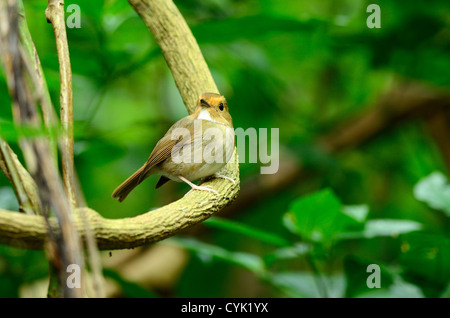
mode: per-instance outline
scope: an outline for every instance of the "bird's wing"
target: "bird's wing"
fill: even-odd
[[[167,159],[171,156],[173,148],[181,149],[186,143],[191,142],[191,135],[189,129],[182,130],[176,135],[172,136],[172,133],[175,128],[183,128],[188,127],[191,120],[189,117],[185,117],[174,124],[165,135],[164,137],[160,139],[154,148],[147,161],[144,166],[145,167],[143,173],[141,174],[141,178],[145,178],[147,174],[153,167]]]

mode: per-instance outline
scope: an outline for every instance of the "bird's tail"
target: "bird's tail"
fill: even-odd
[[[115,189],[111,197],[116,198],[121,202],[127,197],[129,193],[147,177],[151,174],[148,170],[146,166],[147,165],[144,165]]]

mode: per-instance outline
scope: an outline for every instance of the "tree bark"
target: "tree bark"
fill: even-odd
[[[129,0],[129,2],[135,9],[154,36],[173,75],[174,79],[185,105],[190,113],[194,110],[199,96],[206,92],[219,93],[219,92],[197,43],[190,29],[179,11],[171,0]]]

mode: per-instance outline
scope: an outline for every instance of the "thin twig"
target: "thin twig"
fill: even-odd
[[[60,116],[63,133],[61,144],[61,152],[63,179],[67,194],[73,206],[77,206],[76,197],[76,187],[74,174],[73,147],[73,104],[72,81],[72,76],[69,53],[65,24],[64,7],[64,0],[49,0],[45,14],[48,22],[52,24],[56,42],[56,47],[60,72]]]
[[[12,184],[18,200],[20,210],[27,214],[33,215],[35,214],[42,215],[41,207],[36,185],[34,181],[27,171],[20,163],[16,155],[9,146],[6,141],[0,138],[0,167]]]
[[[82,197],[75,171],[74,163],[73,146],[74,141],[73,132],[73,106],[72,77],[67,37],[66,32],[64,12],[64,0],[49,0],[46,15],[47,19],[52,25],[55,36],[58,59],[60,71],[60,114],[63,133],[61,144],[61,150],[63,178],[67,194],[73,206],[79,205],[78,197]],[[104,297],[102,269],[97,245],[86,216],[83,212],[81,215],[83,222],[83,226],[86,232],[86,239],[88,250],[88,257],[93,275],[93,288],[96,297]],[[84,199],[82,203],[84,206]]]

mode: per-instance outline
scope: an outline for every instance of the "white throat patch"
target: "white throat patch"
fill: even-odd
[[[200,112],[200,113],[197,119],[207,120],[212,122],[216,122],[216,121],[212,119],[210,115],[208,110],[206,109],[202,109]]]

